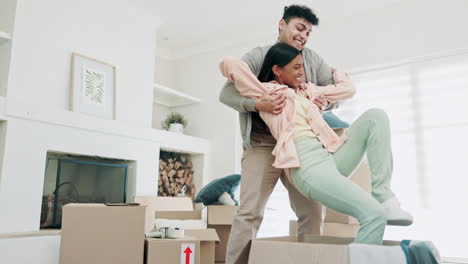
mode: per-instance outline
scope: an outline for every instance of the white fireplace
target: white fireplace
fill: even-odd
[[[71,112],[67,113],[68,117],[66,122],[56,123],[54,118],[42,118],[39,112],[37,118],[26,118],[10,112],[5,126],[5,136],[4,157],[0,182],[1,189],[0,196],[0,208],[2,208],[2,216],[0,220],[0,233],[30,232],[39,230],[47,152],[62,153],[68,153],[85,156],[97,156],[112,159],[134,161],[134,165],[129,173],[128,194],[143,195],[156,195],[157,191],[160,147],[165,150],[180,151],[193,154],[194,168],[197,172],[196,185],[199,190],[204,179],[207,179],[205,163],[209,149],[209,144],[207,140],[153,129],[129,129],[110,122],[104,126],[105,121],[81,116]]]

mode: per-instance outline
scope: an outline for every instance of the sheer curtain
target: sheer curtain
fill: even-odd
[[[411,227],[387,227],[384,239],[409,239],[430,240],[434,242],[441,252],[442,256],[468,258],[468,175],[463,166],[468,163],[468,79],[468,52],[457,52],[456,54],[444,55],[414,59],[392,66],[381,67],[352,73],[351,77],[357,89],[357,93],[354,98],[341,104],[335,113],[343,119],[351,123],[366,110],[373,107],[385,109],[390,118],[392,134],[392,148],[394,156],[394,171],[392,181],[392,187],[406,209],[413,213],[415,220]],[[258,235],[287,235],[287,221],[296,217],[289,207],[287,192],[282,185],[278,184],[267,206],[266,218]]]

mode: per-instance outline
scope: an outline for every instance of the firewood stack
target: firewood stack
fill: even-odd
[[[194,173],[193,169],[193,165],[189,158],[188,154],[161,151],[160,155],[159,166],[158,192],[158,196],[171,196],[175,197],[180,196],[191,197],[194,201],[195,191],[195,186],[193,182],[193,177]]]

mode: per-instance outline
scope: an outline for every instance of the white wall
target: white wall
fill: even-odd
[[[156,83],[161,84],[168,87],[173,87],[175,83],[177,76],[179,76],[175,70],[176,62],[172,60],[162,56],[158,56],[159,54],[155,57],[155,68],[154,79]],[[163,50],[159,52],[164,52]]]
[[[136,161],[136,167],[133,171],[137,178],[129,181],[129,191],[141,195],[156,195],[159,148],[159,144],[165,140],[160,134],[151,130],[153,95],[154,62],[156,31],[158,20],[142,10],[136,9],[130,1],[122,0],[45,1],[19,0],[16,8],[9,80],[4,117],[7,121],[1,125],[0,143],[3,149],[0,183],[0,206],[2,213],[0,220],[0,233],[38,231],[47,151],[52,151],[112,158]],[[72,52],[77,52],[115,65],[117,69],[117,121],[103,120],[69,111],[70,68]]]
[[[16,7],[16,0],[2,0],[0,4],[0,32],[5,32],[11,36],[13,33],[14,16]],[[10,59],[11,45],[11,41],[5,42],[7,43],[0,44],[0,96],[5,96],[8,82],[9,65]]]
[[[7,93],[10,102],[20,102],[34,105],[38,108],[46,107],[60,111],[66,111],[70,109],[69,101],[71,53],[76,52],[117,66],[116,119],[140,127],[151,127],[152,99],[152,87],[154,70],[156,19],[135,7],[127,0],[105,0],[101,1],[85,0],[80,1],[68,0],[61,1],[47,0],[42,1],[28,0],[19,0],[16,13],[10,71],[10,77]]]
[[[239,166],[237,165],[239,153],[239,147],[241,143],[240,137],[235,136],[240,133],[238,126],[238,113],[230,108],[219,102],[219,95],[226,79],[219,74],[218,66],[218,62],[221,57],[227,55],[240,56],[250,48],[248,47],[235,47],[197,55],[189,58],[177,60],[176,73],[184,77],[176,78],[175,87],[184,92],[199,98],[202,100],[202,104],[183,107],[176,109],[180,112],[190,121],[186,129],[188,134],[209,139],[211,147],[211,155],[209,175],[209,179],[217,178],[238,172]]]
[[[464,14],[468,7],[468,2],[463,0],[435,1],[401,1],[387,8],[365,13],[359,16],[345,17],[331,21],[322,19],[319,27],[315,28],[307,45],[318,52],[329,64],[349,71],[355,69],[393,62],[407,58],[468,47],[468,34],[463,34],[468,23],[468,17]],[[210,177],[215,178],[234,172],[239,172],[240,164],[240,140],[239,131],[236,125],[238,113],[219,102],[218,97],[224,80],[219,73],[217,65],[220,58],[227,55],[239,57],[252,48],[261,45],[274,42],[277,35],[276,30],[268,36],[260,32],[261,38],[243,40],[226,47],[176,60],[175,74],[181,77],[175,78],[175,88],[202,99],[204,103],[198,107],[189,107],[180,110],[194,125],[187,128],[187,133],[210,139],[212,148],[213,158],[211,164]],[[182,54],[190,54],[189,50],[182,50]]]
[[[468,2],[463,0],[438,1],[434,0],[424,1],[418,0],[400,1],[390,7],[358,16],[348,17],[338,21],[323,21],[316,31],[312,33],[309,43],[332,65],[348,70],[403,60],[409,58],[464,48],[468,48],[468,35],[463,33],[468,23],[468,18],[465,13],[468,8]]]
[[[156,129],[162,129],[161,124],[162,121],[164,121],[168,114],[169,115],[171,113],[171,109],[168,107],[158,104],[154,103],[153,106],[153,114],[152,127]]]
[[[14,22],[14,17],[16,5],[16,0],[2,0],[1,4],[0,15],[0,31],[3,31],[8,33],[12,33],[13,26]]]

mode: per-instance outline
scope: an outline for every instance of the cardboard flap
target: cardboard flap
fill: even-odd
[[[186,229],[185,231],[185,235],[198,238],[201,241],[214,241],[219,242],[220,240],[218,235],[215,229]]]
[[[165,219],[184,220],[197,220],[201,219],[201,211],[197,210],[199,211],[156,211],[154,215],[155,219]]]
[[[193,203],[190,197],[156,197],[156,201],[155,208],[156,211],[193,211]]]
[[[151,232],[154,228],[154,213],[156,209],[156,196],[135,196],[134,198],[134,202],[139,203],[143,206],[145,206],[145,233],[147,233]]]
[[[349,263],[349,251],[347,246],[332,244],[310,243],[290,242],[287,240],[295,240],[295,238],[280,237],[282,238],[258,239],[252,240],[248,264],[267,263],[275,264],[294,263],[325,264],[344,264]]]
[[[309,243],[328,244],[342,245],[346,245],[352,243],[354,240],[354,238],[346,237],[323,236],[316,235],[313,235],[307,236],[308,235],[304,236],[304,242]]]
[[[65,207],[104,207],[105,205],[101,203],[69,203],[64,206]]]
[[[134,203],[138,203],[143,206],[150,206],[155,207],[156,203],[156,196],[135,196],[134,199]]]
[[[269,237],[254,239],[257,240],[274,241],[294,242],[298,242],[296,236],[286,236],[282,237]]]

